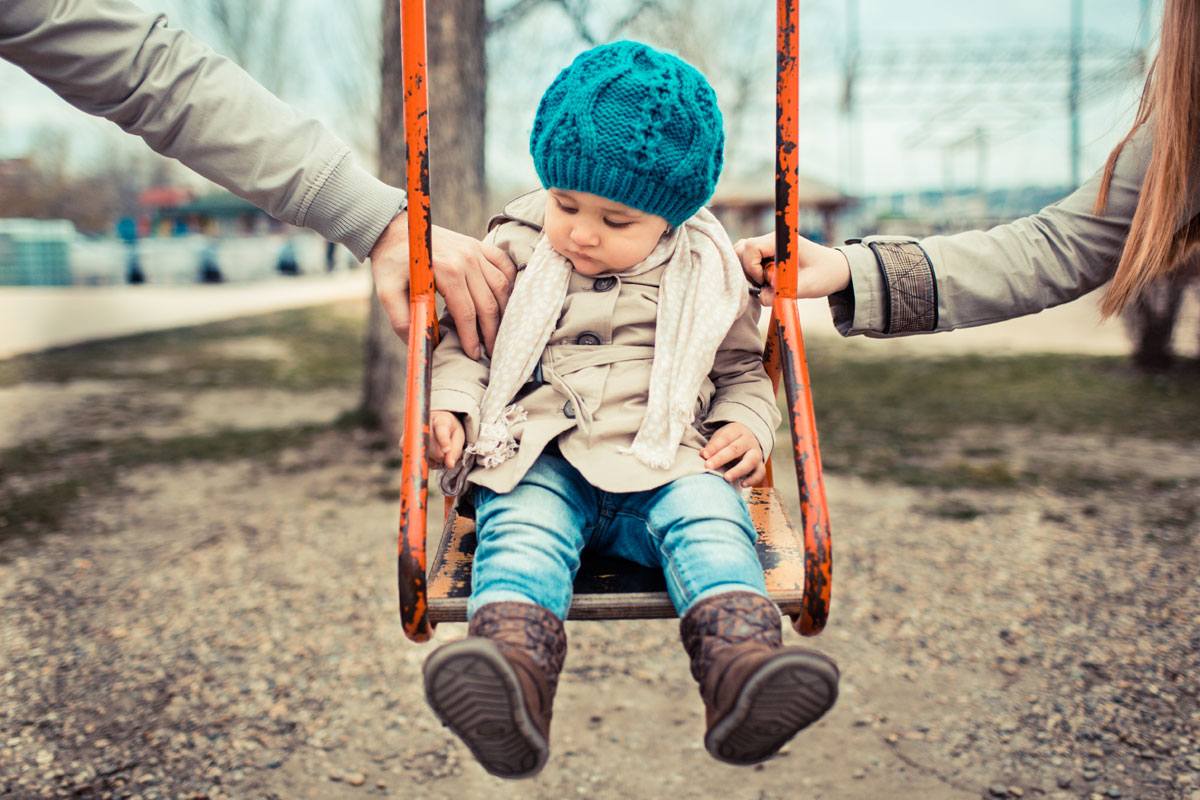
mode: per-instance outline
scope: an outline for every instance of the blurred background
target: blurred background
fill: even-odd
[[[0,797],[287,798],[347,796],[464,797],[772,797],[1007,798],[1200,797],[1200,550],[1200,369],[1195,270],[1139,299],[1125,319],[1100,324],[1093,297],[999,325],[892,340],[838,337],[823,300],[800,303],[836,551],[833,623],[817,645],[845,666],[838,708],[792,751],[751,773],[712,763],[698,743],[701,713],[669,620],[577,626],[557,705],[555,758],[539,781],[506,788],[489,779],[427,710],[420,691],[422,650],[404,643],[396,612],[396,529],[402,483],[396,415],[403,406],[403,348],[370,298],[370,276],[342,249],[275,220],[148,149],[110,123],[79,113],[15,67],[0,61],[0,633]],[[1008,0],[1002,4],[918,0],[801,0],[803,234],[827,243],[878,232],[919,234],[989,227],[1055,203],[1098,169],[1131,124],[1160,21],[1161,0]],[[727,128],[727,165],[712,202],[735,238],[770,230],[773,202],[775,3],[759,0],[429,0],[433,221],[477,237],[506,199],[536,186],[526,144],[538,97],[559,69],[590,45],[625,36],[673,50],[702,68],[717,90]],[[275,93],[326,123],[387,181],[402,185],[403,167],[395,0],[138,0],[236,60]],[[788,437],[778,436],[776,475],[794,519],[800,519]],[[441,497],[430,486],[430,548],[439,534]]]
[[[802,169],[806,178],[806,234],[825,241],[892,228],[913,233],[981,226],[1028,213],[1060,198],[1098,167],[1131,123],[1160,9],[1152,0],[1018,0],[1000,5],[873,0],[802,1]],[[9,253],[1,282],[67,283],[210,280],[254,278],[277,268],[304,272],[345,266],[343,257],[306,241],[290,254],[278,252],[296,234],[146,148],[108,122],[83,116],[12,65],[0,63],[0,218],[0,235],[10,240],[71,238],[65,263],[44,251],[36,265],[14,270]],[[728,128],[727,165],[714,201],[737,236],[759,232],[768,223],[773,190],[774,4],[758,0],[722,0],[697,6],[684,0],[486,0],[486,168],[489,208],[537,183],[526,153],[528,132],[540,92],[577,51],[607,39],[636,38],[676,51],[702,69],[716,87]],[[381,0],[347,0],[333,13],[316,1],[141,0],[241,64],[274,93],[324,121],[368,162],[379,166],[380,65],[385,27]],[[140,277],[118,244],[133,241],[143,250]],[[246,236],[276,240],[264,252],[228,240]],[[178,240],[169,255],[150,239]]]
[[[824,243],[875,233],[925,234],[982,228],[1031,213],[1063,197],[1095,170],[1129,128],[1155,43],[1161,3],[1154,0],[1017,0],[999,5],[920,0],[899,4],[878,0],[804,0],[801,4],[802,234]],[[735,239],[770,230],[773,209],[775,6],[764,0],[718,0],[699,7],[685,0],[456,0],[432,6],[430,22],[434,222],[475,236],[504,200],[538,185],[527,152],[527,137],[540,92],[578,52],[602,41],[633,37],[677,52],[703,70],[717,90],[727,128],[726,167],[712,203]],[[346,273],[358,266],[345,250],[274,219],[144,146],[109,123],[79,113],[13,65],[0,64],[0,285],[38,286],[220,283]],[[384,58],[398,58],[398,23],[383,0],[346,0],[334,13],[314,0],[141,0],[240,64],[275,94],[325,122],[386,180],[403,182],[400,100]],[[1135,351],[1147,365],[1169,362],[1176,316],[1189,314],[1188,276],[1132,310],[1128,323]]]

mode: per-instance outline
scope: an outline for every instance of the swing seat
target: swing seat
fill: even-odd
[[[585,550],[575,582],[573,599],[568,618],[582,620],[672,618],[677,614],[668,595],[662,571],[622,559],[597,555]],[[804,542],[797,534],[774,487],[754,487],[743,492],[759,535],[756,546],[770,595],[784,614],[799,618],[803,611],[805,577],[804,572]],[[467,602],[471,589],[471,573],[476,543],[474,520],[452,508],[448,514],[441,540],[430,567],[428,580],[429,618],[432,623],[466,621]]]
[[[774,487],[773,465],[768,458],[764,483],[744,492],[758,533],[757,549],[770,595],[800,634],[815,635],[822,630],[828,617],[832,578],[830,530],[804,349],[796,302],[799,261],[793,244],[800,226],[797,199],[798,107],[797,42],[798,3],[779,0],[777,98],[775,298],[764,351],[764,365],[777,393],[782,382],[799,496],[799,518],[795,526]],[[443,536],[430,569],[426,572],[426,523],[431,355],[438,337],[431,258],[425,22],[425,0],[401,0],[410,263],[410,317],[401,475],[398,593],[404,633],[415,642],[428,641],[437,622],[465,621],[475,543],[475,522],[447,505]],[[583,620],[675,617],[661,572],[619,559],[601,558],[585,552],[568,618]]]

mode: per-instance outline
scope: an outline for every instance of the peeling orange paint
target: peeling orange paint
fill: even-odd
[[[405,127],[408,156],[406,166],[410,263],[410,329],[403,429],[398,575],[399,604],[404,633],[415,642],[428,641],[434,628],[429,619],[426,583],[426,533],[428,465],[426,458],[429,434],[429,406],[432,350],[438,338],[431,257],[425,19],[425,2],[400,0],[405,102]]]

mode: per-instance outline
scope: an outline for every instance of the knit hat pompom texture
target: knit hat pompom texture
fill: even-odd
[[[582,53],[556,77],[541,99],[532,130],[530,148],[538,175],[544,187],[591,193],[664,218],[677,227],[699,210],[711,196],[722,168],[724,137],[722,119],[712,87],[697,70],[677,57],[636,42],[624,41],[599,46]]]

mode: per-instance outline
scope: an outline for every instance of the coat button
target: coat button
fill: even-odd
[[[576,345],[595,346],[601,344],[602,341],[599,335],[593,332],[588,331],[581,334],[576,338]]]
[[[563,406],[562,411],[565,417],[570,419],[574,419],[576,415],[575,408],[572,401],[568,400]]]
[[[596,279],[593,284],[593,290],[597,292],[605,292],[610,290],[617,284],[617,277],[605,276]]]

